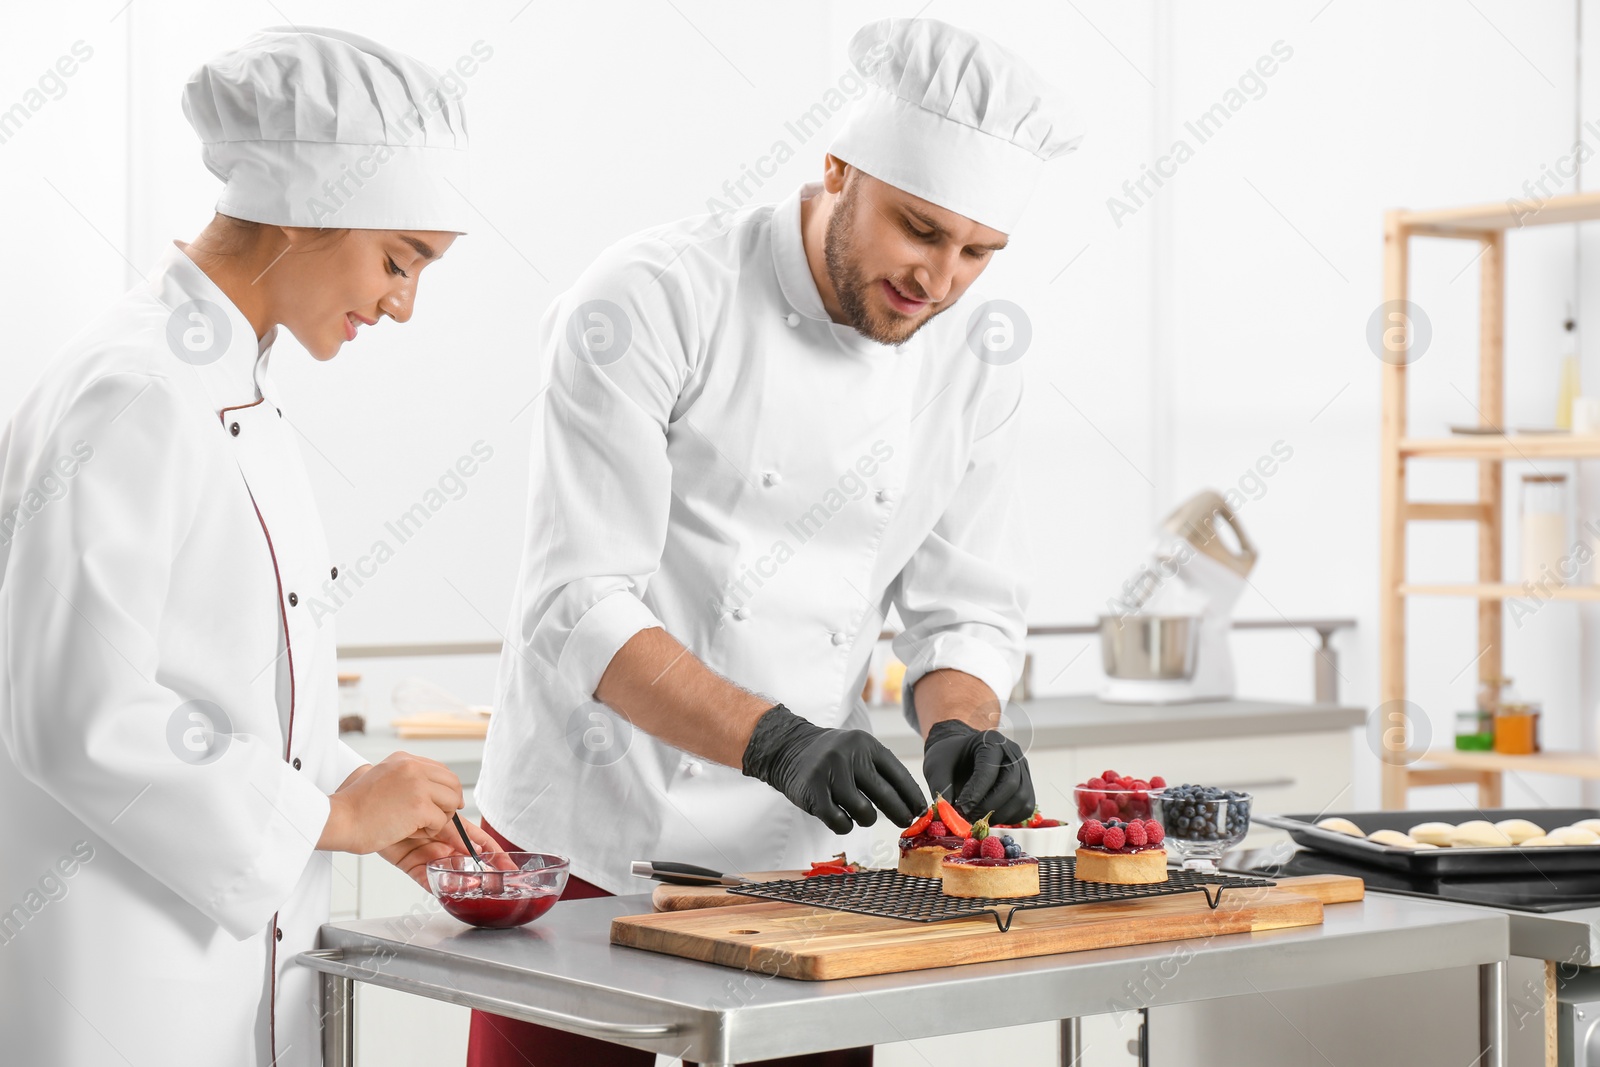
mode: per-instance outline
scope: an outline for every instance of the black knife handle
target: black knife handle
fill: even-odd
[[[724,877],[722,873],[708,868],[686,863],[667,861],[649,861],[655,872],[656,880],[670,884],[693,885],[706,884],[703,879],[711,879],[718,883]]]

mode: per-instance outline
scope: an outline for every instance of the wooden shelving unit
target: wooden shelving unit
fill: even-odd
[[[1553,198],[1520,217],[1508,203],[1432,211],[1390,211],[1384,217],[1384,301],[1407,300],[1410,240],[1415,237],[1451,238],[1478,243],[1480,290],[1478,373],[1480,423],[1497,433],[1433,438],[1407,437],[1407,380],[1405,359],[1386,360],[1382,369],[1380,623],[1380,713],[1388,717],[1383,735],[1382,801],[1385,808],[1405,808],[1410,787],[1439,784],[1475,784],[1482,808],[1500,805],[1504,771],[1600,778],[1600,754],[1544,752],[1528,756],[1456,751],[1447,737],[1425,752],[1408,752],[1409,736],[1400,708],[1406,696],[1406,601],[1408,597],[1462,597],[1477,600],[1478,678],[1501,677],[1503,601],[1526,595],[1521,585],[1507,582],[1502,572],[1502,532],[1505,513],[1503,465],[1504,461],[1600,458],[1600,435],[1504,434],[1504,306],[1506,231],[1534,225],[1566,224],[1600,219],[1600,192]],[[1478,561],[1476,581],[1456,584],[1410,584],[1406,578],[1406,528],[1415,521],[1466,521],[1477,525]],[[1467,460],[1477,464],[1477,499],[1445,503],[1410,502],[1407,495],[1407,462],[1411,460]],[[1551,590],[1557,600],[1600,600],[1600,586],[1574,586]]]

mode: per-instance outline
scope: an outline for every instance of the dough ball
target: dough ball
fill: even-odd
[[[1548,837],[1541,835],[1541,836],[1525,840],[1521,843],[1521,847],[1544,847],[1557,845],[1561,843]]]
[[[1417,848],[1417,842],[1407,835],[1399,831],[1390,829],[1381,829],[1368,835],[1368,840],[1381,845],[1409,849]]]
[[[1412,827],[1408,832],[1410,837],[1419,843],[1435,846],[1448,846],[1452,835],[1457,828],[1452,824],[1441,822],[1426,822]]]
[[[1360,838],[1365,836],[1359,827],[1349,820],[1338,817],[1332,817],[1321,820],[1316,824],[1319,828]]]
[[[1587,845],[1600,844],[1600,836],[1591,831],[1574,826],[1556,828],[1547,835],[1552,842],[1562,845]]]
[[[1495,827],[1511,839],[1512,843],[1519,845],[1527,840],[1541,836],[1545,834],[1543,829],[1530,821],[1523,819],[1510,819],[1496,823]]]
[[[1492,824],[1484,821],[1458,825],[1450,840],[1451,847],[1510,847],[1513,843],[1508,836]]]
[[[1585,819],[1572,824],[1576,828],[1587,830],[1595,833],[1600,834],[1600,819]]]

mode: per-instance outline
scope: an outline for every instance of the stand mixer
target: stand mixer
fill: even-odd
[[[1102,655],[1106,678],[1099,695],[1105,701],[1119,703],[1169,703],[1231,698],[1235,688],[1230,639],[1232,612],[1257,558],[1257,551],[1221,494],[1205,489],[1176,508],[1159,524],[1150,559],[1124,583],[1122,595],[1108,600],[1108,614],[1100,616]],[[1223,538],[1220,526],[1226,524],[1238,546],[1235,550]]]

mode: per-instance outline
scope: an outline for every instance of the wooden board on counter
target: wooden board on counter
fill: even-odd
[[[1019,911],[1003,933],[989,916],[925,924],[778,902],[721,905],[690,905],[688,909],[616,918],[611,926],[612,943],[801,980],[825,980],[954,965],[1320,924],[1323,905],[1360,900],[1365,893],[1362,879],[1336,876],[1281,879],[1277,887],[1230,889],[1213,911],[1201,893]]]

